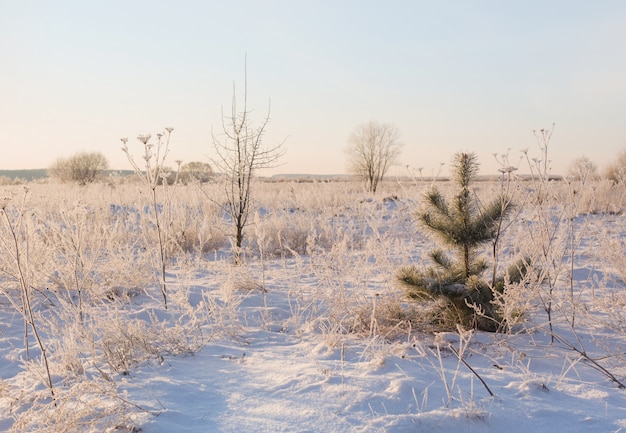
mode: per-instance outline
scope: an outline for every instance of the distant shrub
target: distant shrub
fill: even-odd
[[[614,162],[609,165],[606,170],[606,177],[610,180],[616,183],[621,183],[626,181],[626,150],[624,150],[619,153]]]
[[[84,185],[91,183],[98,179],[108,167],[108,162],[104,156],[100,153],[80,152],[69,158],[59,158],[49,167],[48,172],[49,176],[63,182],[75,182],[79,184]]]
[[[592,162],[589,158],[585,156],[581,156],[573,160],[569,166],[567,172],[567,176],[580,181],[584,181],[596,179],[598,176],[598,168],[596,164]]]
[[[4,186],[13,184],[15,182],[10,177],[6,176],[0,176],[0,185]]]
[[[193,161],[191,162],[181,165],[179,179],[182,183],[186,184],[192,182],[206,183],[206,182],[210,181],[214,174],[211,166],[209,163]]]

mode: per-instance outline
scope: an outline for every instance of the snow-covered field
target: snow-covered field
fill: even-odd
[[[84,187],[32,184],[24,199],[23,187],[3,187],[0,280],[0,431],[99,432],[452,432],[626,432],[626,355],[626,225],[624,188],[603,183],[584,185],[553,184],[548,201],[537,200],[529,183],[516,184],[517,211],[499,250],[502,267],[521,253],[545,258],[543,281],[511,288],[509,317],[520,319],[505,332],[494,334],[459,329],[435,332],[422,327],[419,307],[406,301],[394,276],[400,266],[422,263],[435,242],[415,224],[413,217],[429,184],[388,181],[376,196],[367,195],[354,183],[266,183],[255,186],[256,204],[248,229],[243,265],[232,265],[228,220],[215,204],[223,200],[218,186],[181,186],[161,198],[168,240],[167,284],[168,306],[165,310],[159,286],[155,231],[145,196],[136,185],[95,185]],[[479,195],[489,195],[500,187],[497,182],[479,185]],[[50,388],[41,347],[45,347],[52,384]],[[22,282],[32,305],[33,316],[28,315]]]

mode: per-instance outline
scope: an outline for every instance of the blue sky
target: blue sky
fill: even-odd
[[[243,89],[244,59],[247,55],[249,107],[260,121],[271,99],[271,122],[265,139],[270,144],[287,138],[282,166],[265,173],[343,173],[346,169],[345,147],[348,136],[358,124],[372,120],[395,123],[404,144],[399,172],[407,165],[431,173],[460,149],[477,152],[485,175],[498,170],[492,154],[511,152],[511,162],[517,163],[522,148],[537,149],[532,130],[556,125],[550,150],[553,172],[562,173],[574,158],[585,155],[603,168],[626,144],[626,2],[620,1],[312,1],[262,0],[254,1],[59,1],[0,0],[0,130],[4,149],[0,169],[41,168],[79,151],[103,152],[114,169],[130,168],[118,139],[129,136],[136,156],[142,151],[134,136],[173,126],[170,160],[207,161],[214,156],[210,131],[221,127],[221,106],[230,107],[233,83]]]

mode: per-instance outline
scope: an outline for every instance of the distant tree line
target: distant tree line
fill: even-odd
[[[47,169],[21,169],[17,170],[0,170],[0,178],[5,180],[0,183],[5,184],[9,184],[14,182],[25,181],[32,181],[38,179],[42,179],[48,177]]]
[[[348,139],[348,145],[345,149],[348,160],[348,171],[362,181],[367,191],[374,193],[392,165],[398,161],[402,145],[399,141],[399,130],[393,125],[372,121],[357,126]],[[48,176],[64,183],[71,182],[86,185],[104,177],[108,172],[108,160],[99,152],[79,152],[71,157],[58,159],[47,169],[17,170],[0,170],[0,184],[10,184],[19,181],[30,181]],[[615,183],[626,182],[626,150],[622,150],[604,170],[600,171],[598,165],[585,156],[576,157],[569,165],[565,174],[568,178],[579,180],[596,180],[603,177]],[[184,184],[210,182],[216,175],[212,166],[206,162],[193,161],[181,165],[179,170],[169,169],[165,178],[170,185],[176,182]],[[117,170],[113,172],[121,177],[135,173],[131,170]]]

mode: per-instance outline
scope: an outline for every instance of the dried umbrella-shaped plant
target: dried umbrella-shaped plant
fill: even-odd
[[[157,141],[156,146],[150,142],[151,134],[143,134],[136,137],[144,146],[144,167],[142,167],[136,162],[131,154],[127,145],[128,138],[121,138],[123,145],[122,149],[126,155],[133,169],[144,185],[149,189],[153,216],[158,239],[160,266],[160,286],[165,308],[167,309],[166,261],[167,262],[166,252],[167,234],[166,228],[169,227],[169,222],[162,223],[161,219],[157,194],[157,186],[162,185],[165,189],[167,186],[167,170],[165,166],[165,160],[169,151],[169,147],[170,139],[173,128],[167,127],[163,133],[157,134]],[[178,169],[183,161],[177,161]],[[165,197],[167,201],[167,193]]]

